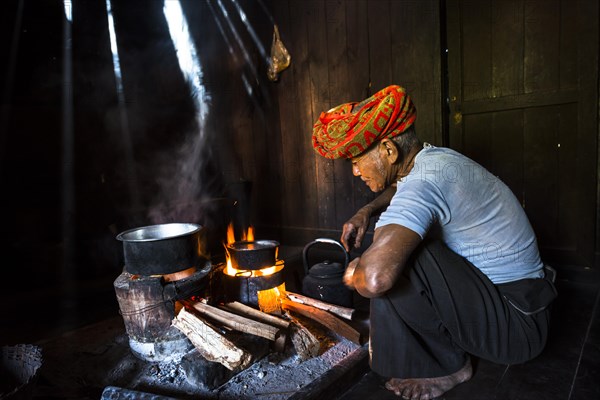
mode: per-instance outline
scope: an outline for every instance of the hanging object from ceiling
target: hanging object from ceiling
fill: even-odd
[[[280,73],[284,70],[289,67],[291,61],[291,57],[288,51],[284,45],[280,38],[278,29],[277,25],[274,25],[274,29],[273,40],[271,50],[271,55],[269,61],[269,65],[267,73],[269,79],[274,82],[278,80]]]

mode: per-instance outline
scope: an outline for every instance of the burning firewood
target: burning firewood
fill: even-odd
[[[323,310],[328,311],[338,316],[348,320],[352,320],[353,316],[355,310],[354,309],[324,302],[320,300],[309,297],[295,293],[287,291],[286,294],[288,298],[294,302],[302,304],[306,304],[317,308]]]
[[[172,325],[184,333],[203,357],[209,361],[218,362],[230,370],[234,370],[237,368],[244,369],[251,361],[251,354],[244,350],[238,347],[226,338],[208,323],[197,316],[182,308],[181,310],[173,320]]]
[[[286,299],[282,299],[282,307],[286,310],[290,310],[313,320],[323,325],[332,331],[353,342],[360,345],[361,341],[360,333],[351,326],[328,312],[315,307],[310,306],[306,304],[300,304]]]
[[[246,333],[265,338],[271,341],[275,341],[280,334],[280,328],[250,319],[200,302],[193,303],[191,302],[185,302],[186,306],[194,308],[198,313],[211,319],[233,330]]]

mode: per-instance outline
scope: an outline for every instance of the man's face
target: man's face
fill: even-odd
[[[379,151],[378,146],[375,146],[363,154],[351,159],[353,174],[355,176],[359,176],[373,192],[379,192],[385,189],[387,185],[386,178],[386,168]]]

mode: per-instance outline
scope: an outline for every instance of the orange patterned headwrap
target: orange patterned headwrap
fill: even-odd
[[[353,158],[366,151],[374,141],[389,137],[394,137],[400,134],[413,124],[416,118],[416,109],[405,89],[396,85],[391,85],[381,90],[369,98],[359,103],[348,103],[342,104],[322,113],[313,127],[312,141],[314,149],[321,155],[329,159],[342,158]]]

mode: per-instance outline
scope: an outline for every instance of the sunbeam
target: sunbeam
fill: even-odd
[[[113,15],[112,11],[112,7],[111,0],[106,0],[107,15],[108,21],[108,27],[114,72],[116,84],[117,93],[120,101],[124,96],[123,91],[122,76],[120,63],[120,59],[118,49]]]
[[[223,27],[223,25],[220,20],[216,15],[216,11],[210,1],[206,1],[209,7],[219,30],[226,44],[229,53],[233,60],[236,65],[239,63],[237,54],[234,50],[231,42]],[[242,75],[241,77],[245,88],[249,96],[253,96],[253,89],[245,71],[242,71]]]
[[[76,212],[75,207],[74,158],[74,112],[72,60],[72,15],[71,0],[64,0],[65,18],[63,24],[63,49],[62,60],[63,64],[62,79],[62,144],[61,177],[61,202],[62,224],[61,231],[63,250],[61,277],[64,293],[61,303],[61,318],[67,318],[70,311],[70,295],[74,294],[77,288],[73,284],[75,276],[75,218]]]
[[[223,20],[225,20],[230,31],[240,51],[247,66],[252,74],[251,80],[246,75],[242,75],[242,80],[247,91],[253,102],[256,104],[256,99],[254,95],[254,86],[249,82],[260,82],[255,63],[251,60],[250,55],[244,44],[238,31],[234,25],[228,12],[222,1],[223,0],[216,0],[217,3],[221,12]],[[227,38],[226,33],[222,27],[218,17],[216,11],[212,5],[210,0],[206,0],[210,7],[214,17],[224,38],[230,49],[232,49],[231,43]],[[267,105],[270,105],[270,99],[269,95],[263,87],[259,86],[263,99]],[[243,18],[247,20],[245,14],[242,14]],[[244,21],[244,25],[248,25],[248,21]],[[268,59],[264,60],[268,63]]]
[[[149,216],[154,223],[183,221],[199,221],[206,218],[206,208],[202,203],[209,195],[208,187],[210,183],[201,177],[202,173],[206,167],[210,150],[207,146],[207,136],[205,132],[205,127],[209,113],[209,109],[211,97],[203,82],[204,77],[201,62],[180,2],[176,0],[164,1],[163,13],[165,18],[181,72],[189,86],[189,91],[195,106],[195,132],[184,132],[184,138],[170,158],[171,162],[161,166],[157,179],[161,189],[156,195]]]
[[[63,4],[64,8],[65,16],[68,22],[72,22],[72,1],[70,0],[63,0]]]
[[[203,83],[203,73],[199,58],[191,37],[186,19],[181,8],[181,4],[179,0],[173,0],[171,1],[165,1],[163,11],[168,25],[171,38],[175,48],[180,68],[186,79],[191,86],[193,96],[196,106],[197,114],[199,125],[199,132],[202,136],[203,129],[208,112],[208,105],[210,97]]]
[[[141,201],[137,181],[137,173],[135,167],[135,161],[129,123],[126,106],[121,66],[119,54],[111,0],[106,0],[106,6],[108,22],[108,27],[113,66],[119,112],[119,117],[120,127],[126,154],[125,166],[129,179],[127,179],[130,199],[134,209],[139,209]]]
[[[217,0],[217,3],[220,9],[224,19],[227,23],[230,31],[234,38],[242,54],[247,66],[248,66],[253,74],[255,79],[258,79],[258,74],[255,67],[245,46],[237,30],[233,24],[231,20],[228,12],[221,0]]]
[[[269,58],[262,43],[260,41],[254,29],[248,20],[246,15],[241,6],[237,0],[231,0],[239,14],[241,20],[244,24],[256,46],[261,56],[268,65],[269,61]]]

